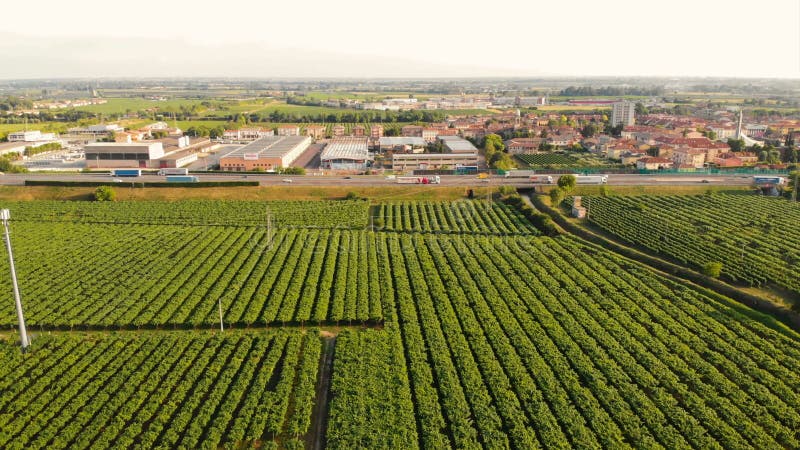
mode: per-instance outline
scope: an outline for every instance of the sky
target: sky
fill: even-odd
[[[671,0],[539,1],[405,0],[401,2],[346,0],[283,2],[248,0],[210,3],[180,0],[139,0],[135,2],[33,0],[25,2],[5,2],[0,23],[0,78],[127,77],[399,77],[680,76],[800,78],[800,0]]]

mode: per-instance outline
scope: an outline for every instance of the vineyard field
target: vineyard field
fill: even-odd
[[[12,230],[20,280],[20,288],[26,297],[26,318],[31,326],[62,327],[200,326],[217,323],[217,299],[223,304],[225,321],[232,324],[253,325],[312,322],[317,323],[345,321],[378,321],[382,319],[381,288],[368,268],[375,257],[374,244],[364,231],[297,229],[280,229],[269,236],[265,228],[220,226],[210,227],[75,224],[69,223],[14,222]],[[0,323],[10,328],[15,321],[9,277],[0,277],[0,287],[5,306],[0,310]],[[0,260],[0,270],[8,272],[7,259]]]
[[[22,359],[18,348],[0,342],[0,431],[0,448],[10,449],[157,448],[227,448],[253,443],[268,448],[294,441],[301,441],[309,427],[321,346],[317,333],[275,331],[268,334],[238,333],[221,337],[199,332],[160,333],[112,336],[84,335],[42,337],[36,340],[36,351]]]
[[[626,240],[643,246],[653,251],[667,255],[682,263],[699,269],[709,262],[723,262],[721,276],[729,280],[755,286],[771,283],[800,294],[800,205],[780,199],[746,195],[716,194],[697,196],[590,197],[583,202],[590,205],[589,217],[592,223]]]
[[[534,166],[537,165],[574,165],[577,161],[576,159],[565,155],[552,153],[543,153],[539,154],[523,154],[515,155],[526,164]]]
[[[596,168],[605,167],[623,167],[614,161],[607,159],[595,154],[587,152],[568,152],[564,153],[546,153],[524,154],[516,154],[515,157],[524,164],[531,168],[561,168],[565,169],[570,168],[592,167]]]
[[[388,313],[390,324],[384,332],[398,334],[394,341],[403,346],[421,448],[796,448],[800,443],[795,429],[800,425],[799,366],[800,347],[796,334],[788,337],[746,317],[737,306],[721,303],[690,289],[659,278],[647,269],[571,238],[463,237],[383,234],[378,236],[382,265],[380,272],[397,309]],[[377,342],[371,348],[382,348],[381,355],[351,354],[334,370],[334,386],[339,375],[348,381],[347,393],[333,398],[332,411],[351,419],[346,403],[355,396],[370,399],[355,406],[364,412],[382,408],[393,411],[407,409],[404,375],[387,382],[386,364],[398,365],[403,355]],[[373,435],[365,436],[360,423],[342,437],[348,421],[334,415],[328,438],[340,448],[379,439]],[[399,412],[383,439],[407,442],[412,436],[406,419]],[[371,397],[368,393],[388,387],[396,395]],[[371,377],[355,377],[350,371],[366,370],[365,365],[374,371]]]
[[[385,231],[484,234],[521,235],[538,235],[538,231],[518,211],[507,205],[495,202],[457,201],[453,202],[406,202],[381,204],[377,208],[377,213],[373,220],[376,229]]]
[[[643,265],[569,235],[544,237],[511,205],[466,200],[453,202],[273,202],[274,226],[269,228],[247,220],[264,210],[264,202],[147,202],[109,205],[41,203],[12,204],[11,234],[32,346],[24,356],[14,344],[16,319],[10,279],[0,275],[0,448],[307,448],[319,439],[326,448],[480,449],[593,448],[698,448],[763,449],[800,448],[800,335],[773,320],[727,298],[664,277]],[[798,214],[790,204],[754,197],[732,196],[748,223],[731,222],[724,237],[765,226],[796,230]],[[645,214],[662,202],[701,202],[727,204],[722,196],[608,201],[618,219],[632,217],[651,231],[663,226]],[[792,244],[795,234],[752,249]],[[226,329],[218,332],[220,305]],[[2,257],[0,273],[8,273],[7,258]],[[692,220],[711,220],[696,211]]]
[[[286,228],[366,228],[369,204],[365,201],[274,201],[262,202],[254,201],[182,200],[173,202],[153,201],[106,202],[29,201],[25,202],[1,202],[0,207],[13,211],[13,221],[130,224],[201,225],[266,226],[268,214],[274,226]]]

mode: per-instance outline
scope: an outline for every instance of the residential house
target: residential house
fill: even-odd
[[[315,140],[323,139],[325,137],[326,129],[325,125],[307,125],[306,128],[306,135],[311,137]]]
[[[409,125],[401,127],[401,135],[411,137],[423,137],[423,127],[414,125]]]
[[[531,154],[537,152],[544,139],[540,138],[515,138],[504,142],[509,153],[514,154]]]
[[[682,148],[680,149],[674,149],[672,156],[673,164],[677,166],[690,166],[696,168],[703,168],[706,161],[707,152],[703,150]]]
[[[300,127],[296,125],[280,125],[277,129],[277,136],[300,136]]]
[[[665,158],[655,157],[647,157],[639,159],[636,164],[637,169],[642,170],[657,170],[673,168],[672,167],[674,163],[670,160]]]

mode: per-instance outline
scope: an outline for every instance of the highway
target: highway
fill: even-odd
[[[232,173],[230,174],[196,174],[201,181],[258,181],[261,186],[275,185],[294,186],[383,186],[396,185],[397,181],[381,176],[367,176],[355,175],[348,177],[343,176],[283,175],[266,174],[260,175],[244,175]],[[610,174],[608,178],[608,185],[688,186],[695,185],[739,186],[752,184],[753,176],[735,175],[694,174],[690,175],[662,175]],[[84,181],[98,181],[115,183],[115,179],[125,182],[165,182],[165,176],[145,175],[133,178],[116,178],[106,174],[85,174],[81,173],[57,174],[41,173],[10,174],[0,175],[0,185],[24,185],[25,180]],[[495,176],[485,179],[479,179],[474,176],[441,176],[441,185],[450,186],[513,185],[519,187],[529,187],[533,185],[525,178],[506,178],[502,176]]]

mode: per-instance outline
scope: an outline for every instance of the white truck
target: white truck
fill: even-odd
[[[575,175],[576,180],[576,184],[606,184],[608,181],[608,175]]]
[[[158,173],[159,176],[187,176],[189,173],[188,168],[161,168]]]
[[[396,180],[398,184],[440,184],[440,176],[437,175],[433,176],[426,176],[404,177],[397,177]]]
[[[554,181],[553,176],[549,175],[531,175],[529,178],[530,181],[535,184],[553,184]]]
[[[516,169],[514,170],[509,170],[505,172],[505,178],[527,178],[533,176],[536,172],[533,170],[520,170]]]

